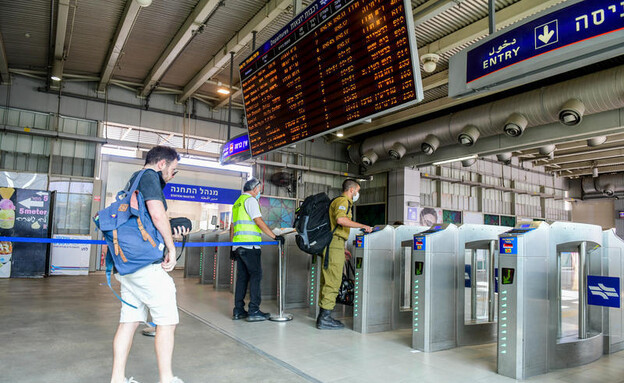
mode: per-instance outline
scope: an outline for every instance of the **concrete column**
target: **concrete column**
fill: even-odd
[[[409,168],[399,168],[389,172],[388,179],[388,223],[391,224],[396,221],[401,221],[408,224],[408,208],[413,207],[415,208],[420,206],[420,171]]]

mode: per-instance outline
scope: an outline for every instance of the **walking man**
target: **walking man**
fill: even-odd
[[[263,321],[269,318],[271,314],[260,311],[261,295],[261,289],[260,285],[262,277],[261,250],[259,245],[233,246],[234,256],[237,262],[237,277],[235,289],[235,306],[233,310],[233,320],[245,319],[249,322]],[[262,218],[258,201],[260,197],[262,184],[259,180],[253,178],[244,183],[243,192],[233,205],[233,223],[230,229],[231,242],[262,242],[261,234],[264,233],[271,238],[284,244],[284,237],[275,235],[269,228]],[[245,296],[249,285],[250,297],[248,311],[245,311]]]
[[[331,204],[329,210],[331,229],[335,231],[327,253],[323,254],[323,257],[329,256],[328,268],[321,267],[321,279],[319,301],[320,311],[317,318],[316,327],[319,329],[340,329],[345,326],[338,320],[334,319],[331,315],[334,308],[342,279],[342,273],[345,261],[345,244],[349,234],[350,228],[356,228],[363,229],[368,233],[372,232],[372,227],[352,221],[353,203],[359,199],[360,184],[356,181],[352,179],[346,179],[342,185],[342,195],[336,198]],[[326,261],[323,259],[323,266]]]
[[[156,326],[155,347],[160,383],[184,383],[172,374],[172,358],[174,346],[174,332],[179,320],[174,281],[167,273],[173,270],[176,264],[176,255],[170,223],[166,212],[167,208],[163,188],[177,173],[176,169],[180,157],[174,148],[160,146],[156,146],[147,153],[144,169],[147,169],[139,181],[138,190],[143,197],[153,224],[163,237],[167,252],[162,262],[148,265],[130,274],[123,275],[115,274],[116,279],[121,283],[121,298],[137,308],[133,308],[126,304],[121,305],[120,323],[113,341],[113,365],[111,383],[137,382],[132,379],[125,379],[125,368],[135,332],[139,324],[147,320],[148,310]],[[186,235],[189,231],[182,228],[176,228],[175,235]],[[135,172],[128,183],[132,184],[139,172]]]

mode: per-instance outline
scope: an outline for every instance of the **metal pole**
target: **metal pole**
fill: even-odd
[[[587,336],[587,296],[586,277],[587,277],[586,266],[587,244],[584,240],[579,246],[578,271],[578,289],[579,299],[578,316],[579,314],[578,323],[579,338],[584,340]]]
[[[279,253],[278,258],[279,259],[278,266],[278,283],[277,287],[278,309],[278,315],[269,317],[271,321],[283,322],[292,320],[294,315],[288,314],[283,312],[284,306],[284,298],[283,294],[285,290],[285,276],[284,269],[285,257],[283,248],[281,243],[278,243],[278,249]]]
[[[230,52],[231,57],[230,58],[230,72],[229,89],[229,93],[228,116],[228,129],[227,140],[231,140],[231,130],[232,108],[232,100],[233,86],[232,81],[233,83],[234,59],[234,52]]]
[[[496,309],[495,292],[495,255],[498,241],[494,240],[490,242],[489,250],[488,271],[488,321],[493,323]]]
[[[495,16],[495,0],[489,0],[488,3],[488,10],[489,30],[489,34],[491,34],[495,33],[496,29]]]
[[[476,275],[477,277],[476,268],[476,255],[477,253],[475,249],[471,249],[471,320],[476,322],[477,316],[477,286]]]
[[[558,322],[557,338],[562,338],[562,298],[561,290],[562,292],[561,283],[561,254],[562,253],[558,252],[557,257],[557,300]]]

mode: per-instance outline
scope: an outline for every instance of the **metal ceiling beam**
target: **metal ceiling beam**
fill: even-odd
[[[548,169],[551,171],[557,172],[569,170],[573,170],[589,168],[590,170],[593,166],[600,168],[600,167],[618,165],[622,165],[622,160],[619,158],[613,157],[615,158],[603,159],[598,159],[594,161],[583,161],[561,165],[557,165],[556,168]],[[550,168],[549,164],[546,164],[545,167]]]
[[[203,28],[206,21],[221,4],[221,0],[201,0],[186,20],[154,65],[144,82],[143,87],[139,94],[142,98],[150,93],[185,47],[192,39],[200,28]]]
[[[464,2],[466,0],[431,0],[413,9],[414,22],[415,26],[420,25],[439,15],[449,9]]]
[[[592,175],[592,171],[591,167],[586,169],[581,169],[573,171],[569,171],[557,172],[560,177],[578,177],[586,175]],[[618,172],[624,172],[624,165],[615,165],[611,166],[599,167],[599,174],[611,173]]]
[[[51,75],[62,78],[63,67],[64,65],[65,54],[64,50],[70,4],[70,0],[58,0],[56,24],[54,51],[54,57]]]
[[[98,85],[98,92],[104,92],[106,87],[110,80],[117,63],[132,29],[135,21],[138,16],[141,7],[136,0],[128,0],[120,22],[116,31],[114,39],[109,48],[108,54],[101,72],[100,81]]]
[[[583,152],[583,154],[573,154],[561,157],[556,155],[554,159],[544,163],[540,163],[535,160],[535,165],[544,166],[560,165],[567,164],[571,164],[586,161],[592,161],[609,158],[620,158],[620,162],[624,155],[624,148],[620,148],[618,149],[614,149],[603,151],[595,152],[597,151],[587,152]]]
[[[557,151],[565,151],[575,149],[584,148],[586,151],[588,147],[586,139],[581,141],[575,141],[557,145]],[[607,136],[607,142],[599,147],[589,148],[592,149],[598,149],[602,148],[606,145],[611,145],[617,142],[624,141],[624,134],[616,134],[614,135]],[[516,157],[523,157],[536,156],[541,157],[538,149],[531,149],[533,150],[524,151]],[[533,160],[536,158],[527,158],[527,160]]]
[[[0,84],[8,84],[10,81],[8,62],[1,32],[0,35]]]
[[[178,99],[178,102],[184,102],[221,68],[228,64],[230,59],[230,52],[238,53],[246,44],[250,42],[253,36],[253,32],[261,30],[272,22],[292,4],[292,0],[271,0],[248,22],[238,31],[232,39],[219,50],[216,54],[192,79],[184,88],[183,92]]]
[[[489,33],[488,17],[486,17],[438,40],[419,49],[419,55],[430,53],[435,53],[441,55],[477,39],[484,37]],[[498,30],[535,14],[561,2],[561,0],[522,0],[497,12],[496,15],[496,29]]]

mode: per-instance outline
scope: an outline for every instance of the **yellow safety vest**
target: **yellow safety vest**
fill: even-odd
[[[233,207],[233,230],[234,234],[233,238],[233,242],[262,242],[261,230],[251,218],[244,207],[245,200],[253,197],[247,194],[242,194],[236,201]]]

